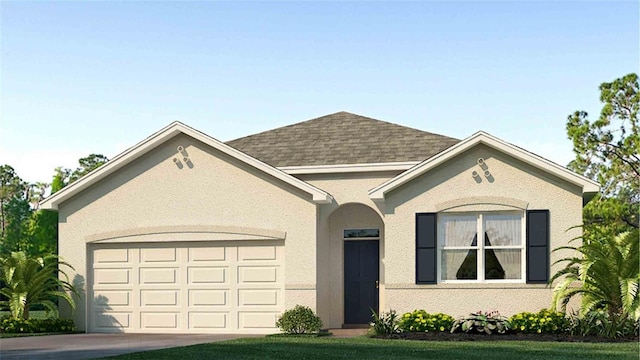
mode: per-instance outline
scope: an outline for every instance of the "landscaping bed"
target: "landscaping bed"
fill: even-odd
[[[407,332],[397,334],[373,336],[374,338],[387,339],[395,339],[425,341],[536,341],[559,342],[575,342],[598,343],[627,342],[639,342],[639,337],[630,337],[610,338],[598,336],[581,336],[566,334],[529,334],[525,333],[505,334],[491,334],[491,335],[475,333],[426,332]]]

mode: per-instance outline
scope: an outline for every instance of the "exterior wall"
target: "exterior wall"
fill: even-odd
[[[582,205],[581,189],[549,175],[484,145],[478,145],[441,166],[391,192],[386,194],[384,216],[386,241],[385,246],[385,308],[401,312],[424,309],[430,312],[444,312],[457,317],[478,310],[498,310],[504,315],[525,311],[536,311],[551,306],[552,290],[544,285],[516,284],[455,284],[415,285],[415,214],[421,212],[518,210],[535,209],[550,209],[550,249],[557,248],[580,234],[578,229],[566,230],[581,223]],[[478,157],[483,157],[491,174],[490,179],[485,178],[477,162]],[[551,253],[551,265],[559,258],[568,253]],[[477,182],[471,174],[474,170],[481,174],[481,181]],[[558,267],[552,267],[552,275]]]
[[[317,286],[318,290],[317,301],[318,314],[322,319],[325,327],[337,328],[342,326],[344,319],[344,263],[343,228],[380,228],[381,232],[380,267],[380,308],[384,307],[384,225],[381,218],[382,212],[368,196],[368,190],[377,186],[400,173],[396,171],[393,172],[335,174],[297,175],[297,177],[331,194],[335,200],[335,204],[321,205],[318,217],[317,252]]]
[[[185,135],[178,135],[114,174],[92,186],[59,206],[59,254],[75,268],[74,283],[89,285],[87,263],[88,243],[99,234],[145,228],[174,226],[179,227],[213,226],[264,229],[268,233],[285,233],[285,308],[300,304],[316,308],[316,206],[311,200],[311,196],[268,176]],[[85,330],[86,299],[79,302],[74,315],[79,330]],[[179,169],[172,159],[178,155],[176,147],[184,146],[191,161]],[[211,240],[223,240],[218,233],[211,235]],[[151,241],[154,237],[139,237],[140,241]]]

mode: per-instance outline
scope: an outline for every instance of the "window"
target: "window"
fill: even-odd
[[[502,213],[460,214],[416,213],[415,222],[415,274],[416,284],[435,285],[441,282],[525,282],[529,284],[547,284],[550,275],[551,219],[549,210],[541,209],[531,209],[526,211],[526,222],[523,221],[523,214],[518,212]],[[482,234],[482,241],[478,242],[477,234]]]
[[[481,213],[474,214],[442,215],[438,216],[437,232],[439,264],[439,277],[441,282],[470,281],[522,281],[525,255],[523,224],[523,215],[519,213]]]
[[[345,229],[343,232],[343,238],[347,239],[354,238],[379,238],[379,229]]]

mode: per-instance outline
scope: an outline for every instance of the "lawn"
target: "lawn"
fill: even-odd
[[[129,354],[109,359],[257,359],[395,359],[509,359],[606,359],[610,360],[621,359],[639,359],[639,343],[569,343],[547,342],[505,341],[477,342],[449,342],[386,340],[364,338],[338,339],[329,337],[319,338],[298,338],[269,337],[265,338],[252,338]]]

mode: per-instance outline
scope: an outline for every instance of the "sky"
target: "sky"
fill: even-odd
[[[598,85],[637,71],[640,62],[639,9],[638,1],[446,2],[127,2],[42,2],[0,1],[0,164],[10,164],[26,182],[50,182],[56,167],[76,168],[78,159],[94,152],[111,158],[177,119],[222,141],[249,135],[340,111],[346,111],[463,140],[480,129],[565,166],[574,156],[565,129],[567,116],[577,110],[586,110],[594,120],[601,112]]]

